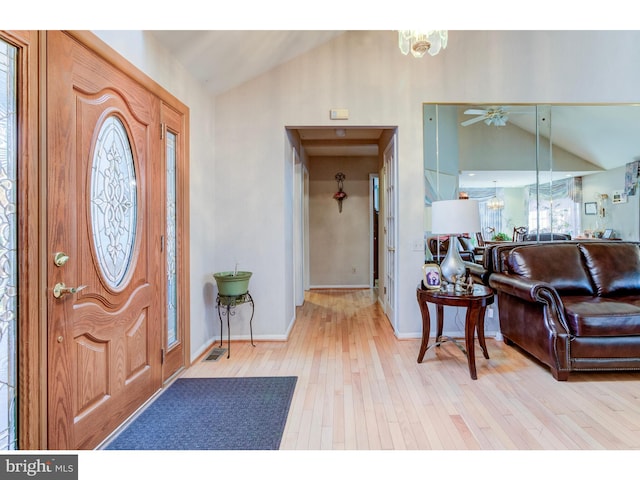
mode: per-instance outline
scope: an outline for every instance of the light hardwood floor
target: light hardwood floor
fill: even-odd
[[[298,379],[281,445],[281,450],[631,450],[640,448],[640,373],[572,374],[567,382],[556,382],[547,369],[518,350],[487,338],[488,361],[476,347],[477,381],[470,380],[465,356],[452,342],[428,351],[422,364],[416,362],[420,339],[398,340],[376,300],[374,290],[359,290],[313,290],[307,293],[304,305],[298,309],[296,323],[287,342],[274,342],[232,342],[230,360],[225,356],[216,361],[197,361],[183,374],[188,377],[276,376],[295,375]],[[256,317],[254,323],[270,320]]]

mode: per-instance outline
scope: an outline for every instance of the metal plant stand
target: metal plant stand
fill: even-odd
[[[226,358],[230,358],[230,316],[235,315],[235,308],[239,305],[247,303],[251,304],[251,315],[249,323],[250,329],[251,345],[255,347],[253,340],[252,326],[252,322],[254,314],[254,302],[248,290],[246,293],[239,295],[235,295],[227,296],[218,294],[217,299],[217,306],[220,323],[220,329],[221,333],[220,340],[220,348],[223,344],[223,322],[222,317],[226,315],[227,319],[228,346],[227,350],[228,354]]]

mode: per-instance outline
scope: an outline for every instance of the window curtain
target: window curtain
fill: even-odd
[[[525,199],[527,206],[529,221],[529,230],[534,234],[537,230],[541,233],[567,233],[575,237],[581,232],[581,216],[580,207],[582,203],[582,176],[534,185],[525,186]]]
[[[491,240],[495,233],[503,232],[504,220],[503,209],[495,210],[488,208],[488,201],[497,195],[500,198],[504,198],[504,193],[503,189],[492,188],[470,188],[465,190],[470,199],[474,199],[478,201],[480,213],[480,223],[482,230],[482,235],[485,240]]]

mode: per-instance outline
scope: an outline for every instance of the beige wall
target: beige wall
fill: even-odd
[[[370,286],[370,253],[371,249],[370,220],[369,174],[376,172],[378,161],[377,157],[358,157],[357,159],[329,158],[314,158],[310,159],[309,180],[309,233],[310,255],[310,283],[312,287],[325,286]],[[332,196],[338,190],[335,175],[339,172],[345,173],[344,190],[349,196],[343,203],[342,213],[339,212],[338,203]]]

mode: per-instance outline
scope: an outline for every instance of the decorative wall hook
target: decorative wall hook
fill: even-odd
[[[343,190],[343,183],[346,176],[342,172],[338,172],[335,176],[338,186],[338,191],[334,194],[333,198],[337,200],[339,208],[339,213],[343,212],[342,211],[342,201],[349,196]]]

